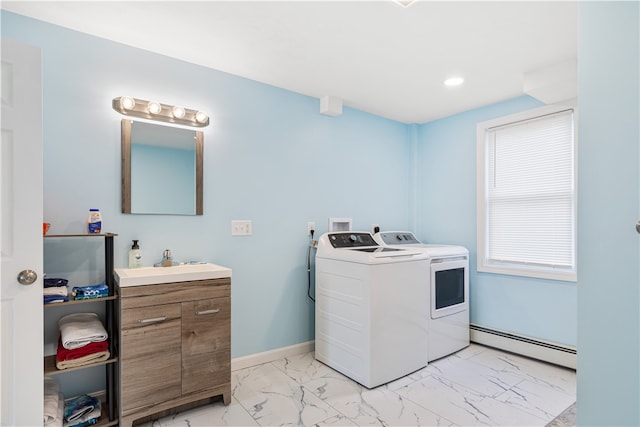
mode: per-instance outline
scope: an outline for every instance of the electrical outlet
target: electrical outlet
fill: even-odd
[[[232,236],[248,236],[252,235],[252,220],[232,220],[231,225],[231,232]]]
[[[312,231],[315,232],[315,222],[311,221],[307,223],[307,234],[310,235]]]

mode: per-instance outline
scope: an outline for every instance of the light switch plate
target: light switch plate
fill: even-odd
[[[252,220],[232,220],[231,225],[231,232],[232,236],[248,236],[252,235]]]

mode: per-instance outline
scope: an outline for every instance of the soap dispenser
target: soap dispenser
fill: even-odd
[[[133,244],[130,251],[129,252],[129,268],[137,268],[141,267],[141,263],[142,255],[138,244],[138,240],[133,240]]]

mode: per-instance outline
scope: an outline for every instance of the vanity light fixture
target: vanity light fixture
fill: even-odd
[[[175,106],[164,104],[154,101],[149,101],[126,96],[114,98],[112,101],[112,108],[120,113],[124,115],[137,117],[195,127],[204,127],[209,125],[209,118],[207,114],[201,111],[189,109],[179,106]]]

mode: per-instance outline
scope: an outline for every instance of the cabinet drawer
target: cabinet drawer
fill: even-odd
[[[177,303],[156,306],[122,310],[121,325],[121,348],[120,352],[121,370],[121,403],[124,411],[152,404],[159,401],[169,400],[181,395],[181,368],[180,364],[181,356],[181,305]]]
[[[179,303],[167,304],[121,310],[121,328],[123,332],[135,329],[153,330],[155,328],[161,328],[165,325],[177,320],[179,326],[181,315],[181,307]]]
[[[119,289],[121,297],[121,305],[122,309],[126,309],[152,305],[165,304],[186,301],[195,301],[206,298],[230,297],[230,278],[224,278],[222,279],[213,279],[185,282],[138,286],[123,287]]]
[[[216,351],[230,347],[230,298],[224,297],[204,300],[184,302],[182,304],[182,339],[183,345],[182,356],[185,357],[207,353],[211,354]]]

